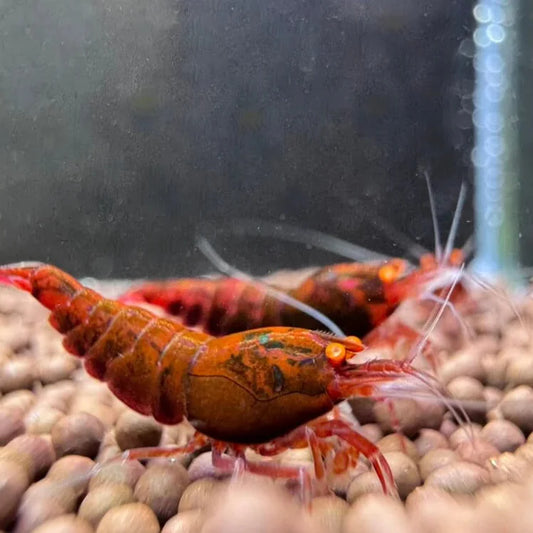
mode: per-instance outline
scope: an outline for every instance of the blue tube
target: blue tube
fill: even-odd
[[[474,199],[476,240],[476,255],[473,265],[474,270],[479,274],[504,280],[513,284],[518,280],[519,246],[518,209],[518,143],[516,89],[516,24],[518,9],[518,0],[480,0],[473,10],[477,25],[474,35],[476,51],[474,61],[476,80],[474,95],[474,117],[475,145],[472,155],[475,171],[475,195]]]

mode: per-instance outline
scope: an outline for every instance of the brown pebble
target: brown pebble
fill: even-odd
[[[464,410],[472,420],[477,422],[484,421],[486,416],[486,404],[483,385],[475,378],[468,376],[457,376],[448,383],[447,389],[451,397],[455,399],[459,402],[464,402]]]
[[[4,395],[0,400],[0,410],[6,409],[9,410],[17,410],[23,413],[27,412],[30,407],[34,404],[36,400],[36,396],[32,391],[26,390],[17,390]]]
[[[6,392],[15,391],[19,389],[31,389],[36,377],[35,361],[31,357],[21,357],[19,358],[11,359],[0,368],[0,390],[5,393]]]
[[[0,528],[6,528],[11,524],[15,517],[22,496],[29,484],[28,476],[24,467],[19,464],[5,460],[0,460]]]
[[[29,481],[31,482],[33,478],[33,461],[31,455],[27,451],[19,450],[15,448],[7,446],[3,446],[5,447],[0,447],[0,461],[8,461],[17,464],[23,468],[27,476]]]
[[[29,533],[34,532],[37,527],[58,516],[64,515],[68,512],[60,502],[54,499],[41,498],[32,500],[30,505],[23,505],[19,508],[17,520],[13,533]]]
[[[94,469],[95,465],[94,461],[84,456],[74,455],[68,455],[70,456],[65,456],[57,460],[50,469],[47,475],[48,478],[53,479],[61,480],[70,478],[74,476],[82,476],[87,475]]]
[[[440,431],[429,429],[422,429],[414,443],[420,458],[427,454],[431,450],[436,449],[449,448],[448,440]]]
[[[125,484],[129,486],[133,489],[138,480],[145,470],[144,466],[138,461],[132,460],[121,462],[113,462],[106,464],[104,464],[96,470],[89,483],[89,492],[100,486],[112,484]]]
[[[98,533],[158,533],[160,529],[156,516],[153,512],[147,505],[140,503],[130,503],[114,507],[106,513],[100,522],[96,531]]]
[[[380,532],[411,533],[411,529],[403,506],[399,501],[381,494],[366,494],[353,503],[347,512],[344,521],[342,531],[344,533],[376,533]]]
[[[494,446],[480,437],[475,437],[474,440],[466,440],[460,443],[455,449],[456,452],[461,459],[467,461],[484,466],[486,460],[496,456],[501,452]]]
[[[204,508],[215,496],[218,491],[225,487],[225,484],[212,478],[202,478],[190,483],[184,491],[178,505],[178,513],[194,509]]]
[[[110,460],[115,460],[123,455],[122,450],[116,445],[110,445],[105,447],[101,446],[99,451],[95,459],[96,463],[102,464]]]
[[[135,487],[134,494],[137,500],[148,505],[154,511],[160,522],[164,523],[177,512],[178,503],[185,489],[189,483],[189,477],[186,469],[180,463],[170,463],[168,460],[165,465],[161,464],[154,465],[150,465],[139,479]]]
[[[86,457],[74,455],[59,458],[51,467],[45,479],[60,483],[65,483],[74,489],[77,495],[81,495],[86,492],[90,478],[94,471],[95,465],[94,461]]]
[[[354,398],[347,400],[352,410],[353,414],[361,425],[364,425],[370,423],[374,423],[376,420],[374,410],[374,405],[376,404],[376,400],[369,398],[359,397],[361,398]]]
[[[63,510],[62,514],[72,512],[76,509],[83,493],[82,486],[74,479],[61,481],[45,478],[31,485],[25,493],[22,499],[21,506],[22,509],[27,509],[34,505],[36,501],[51,501],[55,502],[61,506]]]
[[[124,484],[108,484],[97,487],[89,492],[82,501],[78,512],[80,517],[84,519],[96,529],[101,519],[111,508],[135,501],[131,487]]]
[[[445,416],[439,429],[439,433],[440,432],[448,439],[458,428],[459,427],[452,419]]]
[[[344,519],[349,507],[345,500],[333,495],[316,497],[312,500],[311,507],[311,516],[313,520],[319,527],[322,533],[341,533]]]
[[[26,432],[34,434],[45,434],[50,433],[57,422],[65,416],[64,412],[54,407],[45,405],[38,404],[29,411],[26,415],[24,421],[26,428]]]
[[[487,411],[489,411],[497,406],[501,401],[503,397],[503,393],[501,390],[491,386],[486,386],[484,389],[484,396],[486,403]]]
[[[414,436],[422,427],[433,428],[437,428],[440,426],[444,412],[443,406],[436,402],[413,400],[409,398],[402,398],[384,402],[377,402],[374,409],[376,419],[385,432],[393,431],[402,433],[408,437]]]
[[[38,367],[38,377],[43,384],[53,383],[68,378],[77,367],[76,360],[72,357],[64,355],[59,355],[55,356],[49,357],[41,361]]]
[[[443,363],[443,364],[439,370],[439,375],[442,382],[447,384],[457,377],[462,376],[466,376],[471,377],[483,382],[486,376],[484,368],[481,361],[482,359],[480,355],[469,347],[457,352]]]
[[[70,414],[85,413],[91,415],[100,420],[107,430],[113,425],[117,418],[117,414],[113,408],[103,403],[90,398],[85,397],[85,398],[73,401],[70,408]]]
[[[523,353],[525,354],[521,357],[514,358],[508,362],[505,374],[505,382],[507,386],[515,387],[518,385],[524,385],[533,386],[533,359],[529,353]]]
[[[520,446],[525,443],[526,440],[521,430],[514,424],[507,420],[493,420],[486,425],[481,431],[480,436],[488,442],[492,444],[501,452],[511,452],[515,450]]]
[[[93,416],[86,413],[79,413],[68,415],[59,420],[54,426],[51,433],[52,441],[58,457],[66,455],[80,455],[90,457],[95,457],[98,452],[99,446],[104,434],[104,426],[100,420]]]
[[[94,530],[85,520],[73,514],[68,514],[66,515],[62,515],[47,521],[42,524],[35,529],[33,533],[92,533]]]
[[[116,423],[115,431],[115,435],[117,443],[122,450],[144,447],[157,446],[161,438],[162,428],[160,424],[150,417],[144,416],[129,410],[121,414]]]
[[[522,385],[507,393],[502,400],[499,407],[504,418],[512,422],[528,434],[533,431],[533,410],[530,405],[533,405],[533,389],[527,385]]]
[[[9,442],[6,448],[16,450],[17,452],[27,454],[30,459],[30,467],[28,471],[29,479],[32,480],[37,479],[43,476],[54,462],[56,458],[55,452],[51,441],[35,435],[24,434],[17,437]]]
[[[509,482],[522,482],[530,476],[528,465],[528,461],[522,457],[516,455],[509,452],[505,452],[500,455],[487,460],[485,466],[489,472],[493,483]]]
[[[421,483],[421,480],[417,465],[409,456],[402,452],[394,451],[383,454],[392,472],[394,479],[400,498],[405,499],[411,491]]]
[[[358,432],[372,442],[377,443],[381,439],[382,439],[384,435],[382,430],[379,424],[373,423],[369,423],[360,427]]]
[[[529,506],[530,503],[524,490],[523,485],[505,481],[494,485],[488,485],[480,489],[476,494],[477,507],[480,514],[484,514],[488,511],[494,511],[507,520],[516,515],[518,511],[525,504]],[[510,524],[504,525],[495,531],[513,531],[513,529],[508,527]]]
[[[421,476],[421,479],[425,481],[432,472],[445,465],[455,462],[457,459],[457,455],[452,449],[435,449],[427,452],[421,460],[419,464],[419,468]]]
[[[487,385],[491,386],[498,389],[501,389],[505,387],[506,375],[506,371],[509,361],[497,355],[490,355],[492,356],[487,356],[482,359],[482,365],[485,371]]]
[[[197,533],[200,531],[203,524],[204,518],[203,512],[199,509],[192,510],[186,511],[175,515],[166,522],[161,532],[162,533]]]
[[[533,445],[531,442],[527,441],[524,445],[520,446],[515,452],[515,456],[516,455],[525,459],[529,464],[533,464]]]
[[[202,528],[202,533],[227,533],[261,531],[263,533],[318,533],[318,529],[313,523],[310,516],[287,495],[286,491],[278,487],[255,483],[238,482],[229,484],[227,492],[220,496],[206,513],[206,518]]]
[[[472,441],[474,439],[480,434],[482,427],[481,425],[475,423],[473,424],[466,424],[459,427],[448,437],[450,447],[454,449],[462,442],[468,440]]]
[[[215,477],[221,479],[229,476],[230,474],[222,471],[214,466],[212,462],[212,455],[211,451],[202,453],[193,459],[188,468],[189,478],[192,481],[206,477]]]
[[[377,476],[374,471],[367,471],[355,477],[354,478],[348,487],[346,497],[346,499],[350,504],[364,495],[371,493],[383,493],[383,489],[378,477]]]
[[[4,408],[0,410],[0,446],[4,445],[20,434],[24,433],[24,424],[21,411],[11,410],[7,408]]]
[[[409,439],[403,435],[396,433],[387,435],[377,442],[377,446],[384,454],[389,452],[396,451],[402,452],[408,455],[415,462],[419,460],[419,455],[415,444]]]
[[[482,486],[490,482],[490,477],[487,470],[476,464],[464,461],[456,461],[458,462],[448,464],[432,472],[427,478],[425,482],[425,486],[435,486],[451,493],[457,493],[468,494],[473,493]]]
[[[459,532],[466,533],[486,530],[475,528],[475,514],[471,496],[450,494],[435,487],[425,485],[416,489],[409,497],[406,503],[407,513],[410,519],[411,531],[439,533],[452,533]]]

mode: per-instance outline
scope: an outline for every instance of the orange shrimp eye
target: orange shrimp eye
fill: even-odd
[[[344,339],[346,343],[351,344],[348,347],[349,350],[357,352],[362,351],[365,347],[363,343],[359,337],[355,336],[349,336]]]
[[[325,353],[327,358],[333,366],[339,366],[345,361],[346,351],[345,347],[339,343],[333,342],[327,345]]]
[[[436,269],[438,265],[435,257],[433,254],[427,253],[429,254],[424,254],[420,259],[420,269],[425,272],[430,271]]]
[[[393,260],[388,263],[384,265],[380,268],[378,273],[380,280],[384,283],[391,283],[395,281],[404,273],[405,269],[405,262],[401,260]]]
[[[449,261],[452,266],[456,266],[458,267],[464,263],[464,255],[461,249],[453,249],[450,254],[449,259]]]

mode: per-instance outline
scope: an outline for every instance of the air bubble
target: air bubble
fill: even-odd
[[[506,32],[503,26],[499,24],[490,24],[486,30],[486,34],[488,38],[491,41],[495,43],[502,43],[505,38]]]

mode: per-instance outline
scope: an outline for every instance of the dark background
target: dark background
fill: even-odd
[[[201,222],[216,221],[219,227],[236,218],[256,217],[321,230],[385,253],[402,256],[405,252],[388,232],[375,229],[382,220],[430,249],[434,243],[428,197],[421,169],[428,169],[434,187],[438,215],[446,234],[462,180],[471,184],[472,2],[468,0],[238,0],[79,0],[5,0],[0,6],[0,263],[27,260],[50,261],[75,274],[99,277],[193,275],[209,270],[209,264],[194,247],[194,233]],[[335,260],[333,256],[271,239],[251,239],[211,231],[209,236],[227,260],[254,273]],[[461,244],[472,232],[471,187],[457,242]]]

